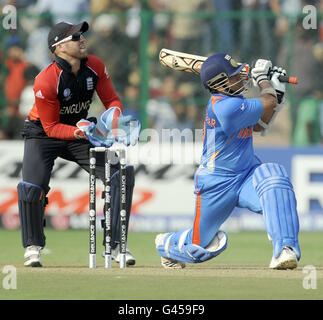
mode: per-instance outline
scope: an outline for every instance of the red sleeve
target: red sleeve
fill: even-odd
[[[98,83],[97,81],[96,91],[99,97],[106,109],[113,107],[118,107],[123,112],[123,108],[122,103],[114,88],[110,77],[106,70],[105,66],[102,60],[97,57],[92,55],[88,55],[88,63],[89,67],[93,69],[97,73],[98,77]]]
[[[42,124],[44,130],[48,137],[60,139],[65,140],[75,140],[74,132],[78,127],[60,123],[60,108],[59,101],[57,97],[57,93],[55,88],[48,85],[48,82],[41,79],[36,78],[34,86],[35,104],[38,112],[38,116]]]

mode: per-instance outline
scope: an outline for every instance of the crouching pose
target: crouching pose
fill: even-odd
[[[211,56],[203,63],[201,71],[201,81],[211,94],[207,107],[204,125],[203,151],[200,165],[194,176],[196,201],[194,223],[191,229],[157,235],[155,242],[162,264],[166,268],[185,268],[185,262],[198,263],[212,259],[227,248],[227,234],[219,229],[236,207],[246,208],[256,213],[263,214],[265,227],[273,245],[273,254],[269,267],[273,269],[292,269],[297,267],[297,263],[301,256],[298,240],[299,224],[293,187],[284,167],[277,163],[262,163],[254,153],[252,131],[267,131],[282,105],[285,91],[285,84],[279,81],[279,76],[287,74],[282,68],[272,67],[271,61],[258,59],[251,71],[252,81],[260,90],[260,97],[247,99],[242,94],[247,86],[247,80],[240,73],[245,64],[239,65],[228,55],[219,53]]]
[[[43,225],[47,195],[50,189],[49,184],[55,160],[59,157],[74,162],[84,170],[89,171],[89,149],[94,146],[104,146],[108,148],[116,141],[122,143],[127,146],[136,144],[139,138],[140,124],[137,120],[137,126],[133,126],[131,117],[122,115],[123,105],[114,88],[110,77],[101,59],[93,55],[88,54],[84,34],[89,28],[87,21],[74,26],[63,21],[53,26],[48,36],[48,47],[54,55],[54,62],[46,68],[35,78],[34,91],[35,102],[25,122],[23,132],[24,140],[24,153],[22,173],[22,180],[18,185],[19,214],[21,224],[22,244],[25,249],[24,260],[24,266],[38,267],[42,266],[40,250],[45,247],[45,237]],[[111,192],[112,200],[111,204],[112,220],[112,256],[118,263],[119,259],[118,241],[120,229],[119,224],[119,162],[112,166]],[[94,92],[96,91],[106,111],[98,118],[87,119]],[[134,172],[133,167],[127,167],[127,222],[129,223],[130,210],[134,185]],[[104,181],[104,156],[101,152],[97,157],[97,177]],[[129,266],[135,264],[135,259],[127,248],[126,262]]]

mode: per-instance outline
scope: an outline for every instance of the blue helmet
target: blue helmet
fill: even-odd
[[[214,86],[216,84],[223,81],[224,83],[230,77],[234,76],[242,71],[246,64],[246,63],[239,65],[230,55],[222,53],[218,53],[208,57],[202,65],[200,73],[201,80],[205,88],[211,89],[215,89]]]

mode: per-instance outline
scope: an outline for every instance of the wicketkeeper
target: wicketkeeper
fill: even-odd
[[[285,84],[279,81],[279,76],[287,74],[282,68],[273,67],[270,60],[258,59],[251,71],[252,81],[260,90],[260,97],[247,99],[242,95],[247,87],[247,82],[240,73],[245,64],[239,66],[230,55],[220,53],[210,56],[203,64],[201,70],[201,78],[203,85],[210,91],[211,96],[207,105],[204,126],[203,151],[200,165],[195,174],[194,178],[196,201],[194,223],[190,229],[161,234],[156,237],[155,242],[162,264],[166,268],[184,268],[185,262],[198,263],[214,258],[227,248],[227,234],[219,229],[236,207],[246,208],[252,211],[263,215],[265,228],[273,245],[273,255],[269,267],[275,269],[295,269],[301,256],[298,240],[299,223],[293,187],[284,167],[277,163],[262,163],[254,153],[252,131],[266,131],[283,105]]]
[[[140,128],[140,123],[131,118],[122,115],[123,108],[122,103],[115,91],[109,75],[101,59],[93,55],[87,54],[87,48],[84,34],[89,28],[87,21],[74,26],[65,22],[60,22],[51,29],[48,36],[48,47],[54,55],[54,62],[39,73],[35,80],[34,87],[35,102],[26,120],[22,134],[25,140],[22,174],[22,180],[18,185],[19,212],[23,246],[26,250],[24,256],[24,266],[42,267],[40,250],[45,247],[44,216],[51,174],[55,159],[59,157],[76,163],[85,170],[89,172],[89,149],[93,146],[102,146],[109,147],[116,141],[127,145],[134,145],[138,140]],[[111,181],[112,187],[111,202],[112,222],[112,256],[119,263],[119,254],[118,246],[119,232],[119,163],[115,162],[112,168],[112,176]],[[86,120],[94,92],[96,91],[106,110],[98,119],[92,118]],[[127,224],[129,220],[134,184],[134,171],[132,166],[127,166]],[[97,174],[99,179],[104,180],[104,155],[100,152],[97,156]],[[135,264],[135,259],[128,248],[126,258],[127,265]]]

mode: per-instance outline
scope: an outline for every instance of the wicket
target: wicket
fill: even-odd
[[[90,148],[89,187],[89,233],[90,237],[89,260],[89,268],[96,268],[96,175],[95,177],[96,169],[96,152],[104,152],[105,164],[104,195],[105,195],[104,218],[105,222],[104,226],[105,228],[104,232],[105,236],[105,268],[112,268],[112,250],[111,246],[112,232],[111,220],[112,222],[111,211],[111,157],[108,153],[113,153],[107,148],[101,147]],[[127,227],[126,214],[126,167],[125,150],[121,149],[113,150],[119,154],[120,168],[120,247],[120,263],[119,261],[120,268],[126,268]]]

